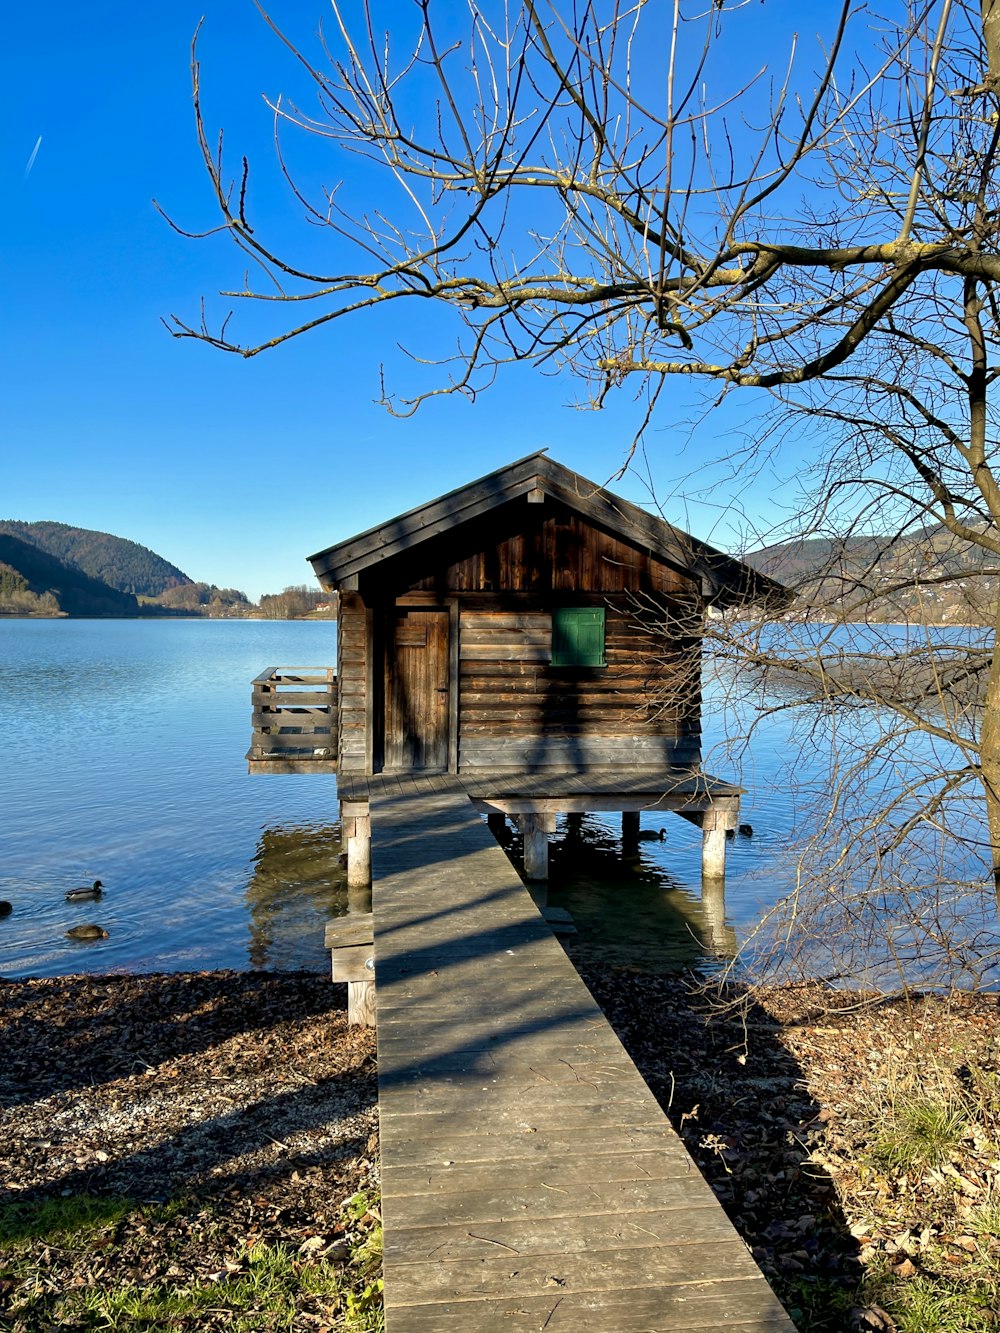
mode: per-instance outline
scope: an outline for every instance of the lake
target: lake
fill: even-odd
[[[250,681],[268,666],[332,664],[335,659],[335,623],[226,620],[0,620],[9,744],[0,775],[0,897],[14,903],[14,913],[0,921],[0,976],[226,968],[327,969],[323,923],[346,909],[335,779],[327,775],[248,775],[244,758],[250,739]],[[680,967],[717,968],[765,912],[794,887],[798,872],[791,848],[829,789],[831,736],[816,732],[804,747],[794,745],[795,718],[779,708],[760,728],[747,752],[727,754],[726,736],[741,731],[760,700],[734,697],[732,681],[721,671],[706,680],[706,768],[721,777],[741,779],[746,789],[741,816],[754,833],[730,842],[725,902],[700,898],[700,831],[674,816],[642,816],[645,829],[667,828],[666,841],[643,842],[637,863],[621,865],[618,818],[599,816],[560,822],[553,848],[549,904],[568,908],[579,928],[569,947],[588,966],[605,960],[655,970]],[[106,887],[101,903],[69,904],[65,891],[100,878]],[[87,944],[65,938],[68,927],[98,921],[110,938]],[[827,973],[836,965],[827,958],[815,964]]]

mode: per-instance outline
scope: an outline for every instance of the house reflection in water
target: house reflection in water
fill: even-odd
[[[623,858],[621,840],[608,821],[589,815],[562,818],[550,846],[550,878],[547,886],[534,886],[545,895],[545,907],[567,909],[578,932],[564,940],[571,955],[582,967],[623,966],[650,973],[711,969],[716,961],[730,959],[738,952],[735,930],[726,922],[723,880],[707,880],[695,888],[678,880],[665,869],[669,853],[657,853],[658,843],[644,844],[637,857]],[[517,861],[519,837],[512,832],[509,850]]]
[[[699,893],[671,876],[664,867],[666,856],[645,846],[637,858],[623,859],[620,839],[607,821],[587,815],[562,819],[551,847],[551,878],[547,886],[535,886],[550,906],[568,909],[578,932],[565,941],[570,953],[582,966],[625,966],[652,973],[711,968],[714,960],[733,958],[737,947],[735,932],[726,921],[722,881],[704,883]],[[356,903],[354,890],[349,897],[339,823],[273,827],[265,830],[258,843],[246,889],[250,926],[249,963],[252,968],[329,970],[329,955],[322,946],[326,922],[351,910],[370,911],[370,899]],[[509,825],[508,850],[517,864],[520,860],[520,837]]]
[[[342,844],[339,823],[271,827],[264,830],[258,843],[245,891],[250,923],[249,962],[252,968],[329,970],[329,956],[323,945],[325,923],[332,917],[342,915],[348,911],[346,870],[340,863]]]

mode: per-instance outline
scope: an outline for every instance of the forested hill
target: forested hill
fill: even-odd
[[[52,521],[30,522],[15,520],[0,520],[0,533],[25,543],[119,592],[156,598],[170,588],[191,584],[192,580],[183,572],[148,548],[128,539]],[[21,572],[27,574],[22,565],[13,562]]]
[[[137,597],[111,587],[16,536],[0,531],[0,610],[10,614],[63,614],[73,616],[93,616],[114,617],[139,615]]]
[[[931,623],[991,623],[999,582],[991,570],[998,564],[972,543],[959,542],[941,526],[910,530],[890,542],[860,535],[839,541],[822,538],[794,540],[746,554],[745,562],[796,591],[798,609],[817,608],[836,616],[840,606],[854,618]]]

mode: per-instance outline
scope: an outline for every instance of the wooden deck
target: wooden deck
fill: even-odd
[[[464,794],[473,801],[511,805],[520,810],[532,807],[541,810],[556,808],[561,812],[609,810],[673,810],[704,807],[712,802],[740,796],[741,787],[690,769],[671,769],[661,766],[602,767],[590,765],[580,770],[544,770],[505,769],[419,776],[411,773],[341,773],[338,777],[338,794],[342,800],[360,801],[409,793]]]
[[[454,778],[394,779],[367,779],[372,814],[373,893],[387,1333],[493,1333],[571,1333],[740,1329],[745,1333],[795,1333],[793,1326],[464,790]]]

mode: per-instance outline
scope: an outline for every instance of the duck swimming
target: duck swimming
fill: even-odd
[[[90,887],[84,886],[72,889],[65,895],[67,901],[81,901],[99,898],[102,892],[103,886],[101,880],[95,880]]]
[[[0,917],[4,917],[11,914],[13,910],[13,905],[8,901],[4,900],[0,900]]]
[[[640,840],[649,841],[662,841],[666,839],[666,829],[661,827],[658,831],[648,830],[641,830],[638,836]]]
[[[93,924],[75,926],[66,932],[67,937],[74,939],[81,940],[104,939],[109,938],[109,932],[97,925]]]

